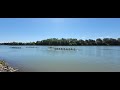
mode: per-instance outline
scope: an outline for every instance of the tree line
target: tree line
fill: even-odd
[[[72,38],[67,39],[63,38],[61,39],[53,38],[49,38],[51,39],[40,40],[42,41],[30,42],[25,43],[19,42],[12,42],[4,43],[0,43],[0,45],[52,45],[59,46],[57,45],[66,46],[75,46],[90,45],[120,45],[120,38],[116,39],[111,38],[107,38],[101,39],[99,38],[95,40],[91,39],[86,40],[78,39],[80,40]]]

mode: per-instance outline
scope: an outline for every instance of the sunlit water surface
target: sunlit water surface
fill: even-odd
[[[21,49],[9,48],[12,46],[6,46],[2,45],[4,46],[0,46],[0,57],[1,59],[5,59],[8,63],[14,67],[19,69],[20,71],[29,72],[68,72],[97,72],[101,71],[103,72],[112,71],[112,72],[116,71],[120,71],[120,46],[55,46],[53,47],[62,48],[74,48],[77,50],[58,50],[50,49],[49,46],[33,46],[36,48],[25,48],[30,46],[18,46],[22,48]]]

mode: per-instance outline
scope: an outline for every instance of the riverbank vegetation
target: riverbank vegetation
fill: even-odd
[[[9,66],[4,60],[0,60],[0,72],[17,72],[18,69],[15,69]]]
[[[52,39],[48,39],[34,42],[29,42],[25,43],[19,42],[14,42],[0,43],[0,45],[48,45],[63,46],[77,46],[92,45],[106,45],[104,46],[113,45],[120,45],[120,38],[116,39],[111,38],[107,38],[101,39],[99,38],[95,40],[90,39],[86,40],[78,39],[80,40],[76,39],[71,39],[73,38],[66,39],[64,38],[60,39],[54,38],[50,38]]]

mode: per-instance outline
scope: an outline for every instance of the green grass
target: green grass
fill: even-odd
[[[6,64],[4,60],[0,60],[0,65],[1,63],[4,67]]]

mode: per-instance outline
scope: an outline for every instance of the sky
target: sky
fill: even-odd
[[[37,41],[50,38],[59,38],[57,39],[64,38],[71,38],[84,39],[82,40],[89,39],[106,38],[119,38],[120,36],[120,18],[0,18],[0,42],[11,42],[15,41],[20,42],[24,42]]]

